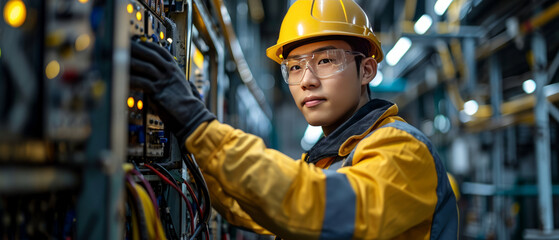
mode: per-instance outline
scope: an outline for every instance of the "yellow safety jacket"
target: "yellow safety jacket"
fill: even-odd
[[[216,121],[202,123],[185,142],[189,152],[193,153],[206,179],[212,199],[213,207],[231,223],[264,234],[273,233],[284,239],[458,239],[458,212],[455,199],[443,165],[429,140],[419,131],[397,116],[398,106],[386,101],[374,99],[357,111],[355,115],[328,136],[323,138],[307,153],[302,156],[302,160],[294,160],[278,151],[267,148],[260,138]],[[345,160],[345,166],[340,167]]]

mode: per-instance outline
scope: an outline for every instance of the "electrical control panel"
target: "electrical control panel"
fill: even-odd
[[[189,80],[196,81],[201,91],[209,92],[209,86],[198,70],[195,79],[189,70],[192,64],[192,47],[193,15],[201,13],[193,10],[195,3],[201,10],[211,6],[204,2],[151,0],[48,0],[42,1],[0,0],[3,16],[0,20],[0,220],[0,239],[116,239],[151,236],[144,223],[162,224],[162,231],[157,232],[157,238],[186,239],[210,239],[210,215],[209,196],[202,174],[188,154],[181,151],[181,145],[174,136],[149,94],[129,86],[130,43],[134,41],[147,41],[156,43],[171,52]],[[197,68],[206,72],[210,70],[199,51]],[[153,211],[154,215],[145,215],[145,211]]]
[[[167,163],[168,167],[172,164],[173,168],[180,167],[180,158],[175,159],[170,155],[172,147],[177,148],[177,144],[173,145],[176,140],[171,141],[172,135],[169,129],[165,129],[165,124],[157,112],[155,104],[150,101],[149,96],[145,94],[139,89],[130,89],[127,101],[128,111],[128,159],[136,163],[149,163],[153,162],[162,163]],[[129,0],[126,6],[126,10],[129,21],[129,36],[131,41],[147,41],[156,43],[170,50],[173,36],[168,36],[167,29],[165,22],[171,20],[165,20],[165,6],[162,0],[141,1]]]

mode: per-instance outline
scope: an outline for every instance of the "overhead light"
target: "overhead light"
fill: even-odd
[[[376,87],[381,84],[381,83],[383,80],[383,73],[381,71],[377,71],[377,73],[373,80],[368,84],[372,87]]]
[[[431,27],[432,23],[433,22],[431,17],[429,15],[425,14],[423,15],[422,15],[414,25],[414,31],[418,34],[423,34]]]
[[[478,111],[479,107],[478,103],[474,100],[470,100],[464,103],[464,112],[468,115],[472,116],[473,115]]]
[[[437,0],[437,1],[434,6],[434,10],[437,15],[439,15],[439,16],[444,14],[453,0]]]
[[[323,132],[322,133],[322,128],[319,126],[314,126],[308,125],[308,126],[301,141],[301,145],[304,150],[309,150],[319,140]]]
[[[534,80],[530,79],[529,79],[525,81],[524,81],[522,85],[523,90],[528,94],[530,94],[534,92],[536,88],[536,82]]]
[[[389,65],[392,66],[396,65],[404,55],[409,49],[410,48],[412,43],[410,39],[406,37],[401,37],[396,43],[392,49],[390,50],[386,56],[386,60]]]

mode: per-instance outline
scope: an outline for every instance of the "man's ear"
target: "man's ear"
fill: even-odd
[[[374,58],[369,57],[364,59],[363,58],[361,65],[362,69],[361,74],[361,85],[366,85],[373,80],[377,73],[378,64]]]

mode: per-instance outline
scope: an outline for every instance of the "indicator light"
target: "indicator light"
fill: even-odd
[[[130,107],[128,108],[132,108],[134,105],[134,99],[133,97],[129,97],[127,100],[127,105]]]
[[[56,77],[60,72],[60,64],[55,60],[51,60],[47,65],[45,71],[45,73],[48,79],[52,79]]]
[[[77,38],[75,43],[75,47],[77,51],[82,51],[86,49],[90,46],[90,38],[88,34],[82,34]]]
[[[4,15],[4,19],[6,23],[15,28],[21,26],[24,22],[26,18],[26,7],[24,3],[20,0],[10,0],[5,4],[3,13]]]
[[[131,14],[132,14],[132,13],[134,10],[134,8],[132,4],[130,2],[127,6],[127,12]]]
[[[88,2],[90,0],[77,0],[81,3],[84,4]]]
[[[160,37],[160,39],[164,39],[164,34],[161,30],[159,35]]]
[[[136,19],[139,21],[143,20],[142,19],[142,13],[138,11],[136,14]]]
[[[138,100],[137,104],[137,108],[140,110],[144,109],[143,108],[143,101],[142,100]]]

